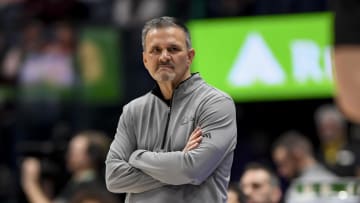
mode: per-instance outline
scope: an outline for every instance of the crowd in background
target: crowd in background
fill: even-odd
[[[335,105],[331,104],[323,104],[318,107],[312,117],[316,127],[316,134],[312,135],[305,134],[295,129],[286,130],[278,136],[272,143],[269,149],[271,162],[260,159],[253,160],[245,164],[242,174],[239,179],[235,179],[230,185],[228,193],[229,197],[228,203],[251,202],[266,202],[270,203],[287,202],[341,202],[345,201],[352,202],[359,202],[359,194],[353,189],[348,189],[360,176],[360,143],[358,137],[358,132],[351,132],[349,123]],[[347,191],[346,195],[354,199],[347,200],[337,196],[341,190]],[[316,147],[312,141],[315,137],[320,142]]]
[[[59,202],[121,202],[123,196],[109,194],[103,185],[101,162],[103,157],[100,152],[106,145],[106,140],[101,141],[96,136],[112,138],[123,104],[151,89],[154,84],[142,66],[140,32],[144,22],[154,17],[165,15],[174,16],[184,20],[277,14],[328,11],[332,5],[325,0],[184,0],[42,0],[1,0],[0,6],[0,203],[28,202],[45,203],[53,200]],[[349,123],[332,104],[332,98],[322,100],[272,103],[261,102],[244,104],[237,104],[239,137],[233,166],[229,199],[240,202],[253,198],[255,202],[279,202],[292,197],[293,181],[315,177],[330,180],[336,177],[351,177],[360,176],[360,156],[359,147],[360,133],[356,125]],[[81,99],[83,83],[92,75],[88,72],[84,73],[79,64],[79,36],[83,28],[88,26],[99,28],[111,28],[120,38],[118,45],[123,52],[119,63],[123,68],[122,74],[126,76],[119,87],[124,89],[124,96],[113,104],[103,103],[91,105]],[[255,188],[253,181],[262,176],[259,187]],[[72,156],[89,162],[82,163],[68,158]],[[94,154],[101,155],[93,162]],[[102,132],[87,131],[91,128]],[[276,121],[276,114],[282,118]],[[324,177],[317,175],[318,170]],[[89,133],[91,138],[86,138]],[[315,169],[309,172],[309,168]]]

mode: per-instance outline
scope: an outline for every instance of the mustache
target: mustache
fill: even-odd
[[[174,67],[174,64],[170,62],[162,62],[157,65],[159,66],[169,66]]]

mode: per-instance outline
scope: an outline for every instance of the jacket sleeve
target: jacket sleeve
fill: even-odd
[[[199,116],[199,125],[202,129],[203,138],[198,148],[185,153],[181,151],[167,152],[152,152],[144,150],[137,150],[130,156],[129,164],[141,170],[147,174],[162,182],[173,185],[190,184],[199,185],[209,177],[229,153],[232,153],[236,145],[237,130],[236,127],[236,115],[234,103],[230,98],[223,98],[203,106]]]
[[[152,177],[133,167],[128,163],[129,158],[132,152],[135,151],[137,145],[135,135],[132,130],[128,127],[127,123],[131,123],[131,117],[128,112],[126,107],[124,107],[124,110],[120,118],[114,140],[111,144],[110,149],[107,156],[105,164],[106,164],[105,177],[106,185],[109,191],[116,193],[138,193],[148,191],[165,185]]]

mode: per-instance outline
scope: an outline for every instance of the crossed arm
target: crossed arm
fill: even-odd
[[[161,187],[167,185],[158,180],[144,173],[140,170],[130,165],[127,161],[131,155],[125,152],[134,151],[130,149],[132,145],[133,140],[125,138],[120,141],[117,139],[114,140],[110,149],[106,162],[106,184],[109,191],[114,192],[118,192],[139,193],[147,191]],[[202,137],[201,128],[196,128],[190,137],[186,145],[183,150],[185,152],[189,151],[197,147],[201,141]],[[120,136],[119,131],[120,129],[124,129],[121,123],[121,117],[120,119],[118,130],[118,136]],[[120,146],[120,149],[125,149],[121,151],[117,151],[118,147],[114,147],[115,145]]]
[[[236,142],[236,129],[235,108],[231,99],[225,99],[208,104],[206,108],[199,117],[199,123],[201,127],[194,130],[191,135],[183,151],[165,152],[153,152],[145,150],[138,150],[130,146],[136,146],[136,139],[125,135],[132,132],[125,124],[123,114],[119,122],[117,135],[110,149],[106,163],[106,181],[109,190],[113,192],[125,192],[136,193],[143,192],[167,185],[200,184],[210,176],[218,166],[226,155],[234,149]],[[201,135],[204,133],[210,133],[212,138],[204,140]]]

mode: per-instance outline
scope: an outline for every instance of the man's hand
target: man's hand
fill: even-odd
[[[32,185],[39,182],[41,170],[40,166],[40,162],[38,159],[34,158],[27,158],[23,161],[21,169],[22,174],[21,175],[22,183],[24,187],[31,185]]]
[[[194,149],[198,147],[202,139],[202,132],[200,127],[197,127],[192,133],[184,149],[183,148],[183,152],[187,152]]]
[[[36,158],[27,158],[22,162],[21,171],[21,183],[28,200],[28,202],[33,203],[51,203],[51,201],[46,195],[40,183],[41,166],[40,161]]]

